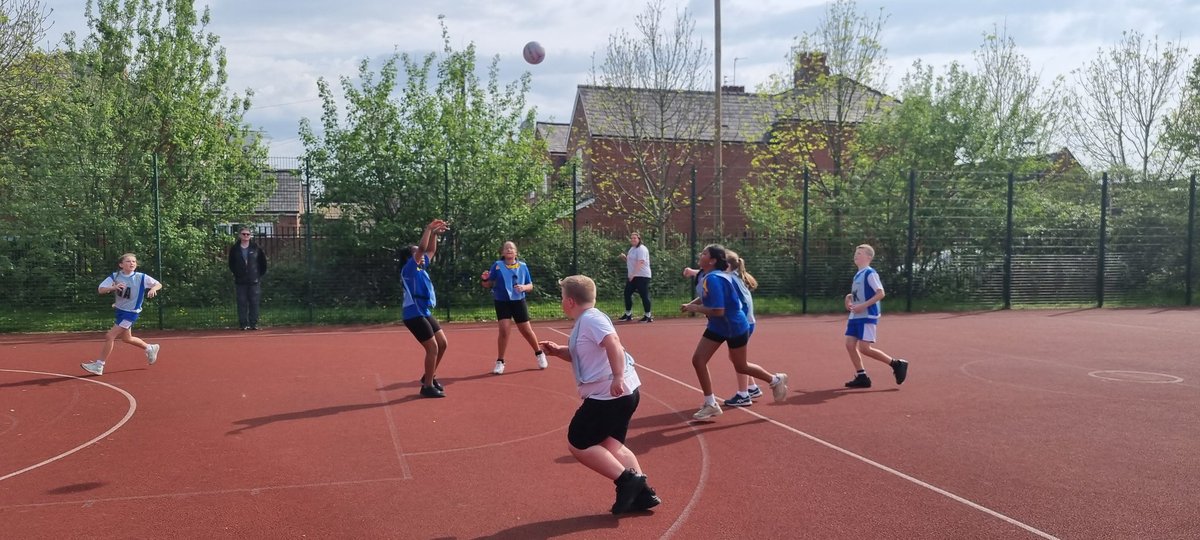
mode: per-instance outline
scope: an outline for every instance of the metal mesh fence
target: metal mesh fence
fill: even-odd
[[[1183,305],[1193,302],[1195,246],[1195,177],[1148,181],[1120,177],[1020,175],[1006,172],[913,171],[868,178],[822,171],[794,179],[794,186],[808,203],[785,209],[798,225],[783,233],[765,234],[733,199],[718,206],[712,193],[701,194],[663,238],[648,239],[655,276],[651,286],[657,316],[669,314],[691,298],[692,284],[680,275],[702,246],[717,241],[740,253],[759,282],[755,304],[760,313],[839,312],[852,275],[854,246],[867,242],[877,249],[873,263],[888,290],[888,311],[982,309],[1016,306]],[[164,293],[149,303],[140,324],[168,328],[223,328],[236,326],[235,293],[226,258],[238,226],[249,225],[270,261],[263,285],[263,325],[397,322],[401,297],[397,249],[417,239],[398,239],[395,245],[370,245],[340,220],[337,206],[319,204],[320,180],[307,177],[301,160],[275,158],[262,178],[229,179],[230,198],[171,206],[170,215],[119,220],[121,207],[104,216],[83,215],[71,206],[76,193],[54,194],[63,200],[40,211],[63,213],[69,226],[40,232],[37,218],[10,216],[10,229],[0,241],[0,276],[9,286],[0,315],[0,331],[98,330],[107,327],[109,299],[96,296],[96,288],[126,251],[138,254],[141,270],[165,282]],[[560,317],[556,281],[576,271],[591,276],[599,283],[601,308],[613,313],[621,311],[626,268],[618,256],[629,248],[627,234],[579,224],[569,213],[560,220],[559,234],[516,239],[537,285],[529,304],[534,318]],[[469,252],[453,232],[444,237],[432,273],[439,295],[438,317],[443,320],[492,320],[491,294],[479,285],[479,275],[497,254]],[[157,189],[163,173],[148,159],[143,167],[102,173],[127,179],[132,191],[119,205],[157,205],[160,197],[191,197],[184,182],[173,178],[171,191]],[[53,194],[58,183],[84,184],[97,167],[80,167],[71,179],[29,171],[23,181],[44,185]],[[753,172],[733,170],[727,178],[747,178]],[[243,212],[231,209],[229,200],[247,204]]]

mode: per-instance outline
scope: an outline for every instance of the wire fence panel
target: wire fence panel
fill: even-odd
[[[1191,305],[1196,283],[1195,177],[1150,181],[1103,175],[1023,175],[1002,171],[906,171],[869,177],[820,170],[789,179],[773,215],[748,210],[740,182],[727,182],[721,204],[711,188],[686,197],[664,227],[639,227],[652,255],[654,313],[668,314],[692,298],[694,283],[681,275],[705,245],[717,242],[739,253],[757,280],[756,309],[761,313],[839,312],[854,272],[854,246],[870,243],[877,251],[873,263],[885,285],[887,311],[989,309],[1017,306]],[[50,168],[21,170],[19,181],[41,185],[57,199],[38,208],[9,207],[0,244],[0,277],[8,286],[0,313],[0,331],[103,330],[111,323],[110,298],[98,296],[96,286],[116,268],[121,253],[134,252],[141,269],[166,284],[162,294],[148,302],[139,324],[165,328],[229,328],[237,326],[234,286],[227,259],[238,228],[248,226],[270,261],[262,285],[262,325],[341,324],[395,322],[400,319],[399,251],[417,238],[367,240],[368,221],[349,222],[341,217],[355,209],[323,203],[320,179],[309,178],[301,159],[272,158],[260,178],[226,178],[219,192],[191,193],[199,169],[148,157],[123,168],[107,163],[66,163]],[[559,217],[557,233],[514,239],[535,280],[529,307],[534,318],[561,317],[557,281],[575,272],[589,275],[599,283],[599,307],[614,314],[622,310],[627,271],[619,256],[629,249],[627,216],[584,215],[582,206]],[[498,255],[499,243],[482,254],[464,245],[470,230],[453,230],[442,239],[431,272],[438,294],[437,316],[443,320],[494,320],[492,293],[480,286],[479,276]],[[727,178],[752,178],[753,170],[729,170]],[[770,228],[765,219],[787,226]]]

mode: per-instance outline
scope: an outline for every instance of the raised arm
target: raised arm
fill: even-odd
[[[415,256],[423,258],[425,255],[432,261],[435,257],[437,246],[437,236],[449,229],[448,225],[444,220],[438,219],[434,219],[425,228],[418,246],[418,252]]]

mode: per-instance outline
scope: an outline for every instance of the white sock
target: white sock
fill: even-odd
[[[716,399],[715,395],[706,395],[705,398],[705,405],[711,406],[715,406],[717,402],[716,403]]]
[[[772,376],[772,381],[771,379],[770,385],[773,386],[778,385],[781,380],[781,378],[777,374]]]

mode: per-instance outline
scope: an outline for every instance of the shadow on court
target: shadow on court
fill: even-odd
[[[620,520],[652,516],[652,512],[622,514],[620,517],[609,514],[586,515],[525,524],[501,531],[489,536],[479,537],[475,540],[524,540],[532,538],[550,538],[588,531],[596,531],[618,529]],[[597,536],[607,536],[615,533],[597,533]]]

